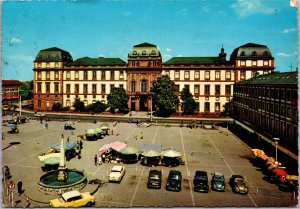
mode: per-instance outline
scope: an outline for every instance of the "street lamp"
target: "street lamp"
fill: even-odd
[[[276,163],[278,163],[277,158],[277,149],[278,143],[280,139],[278,138],[273,138],[273,139],[275,142],[275,147],[276,153],[275,160],[276,158]]]

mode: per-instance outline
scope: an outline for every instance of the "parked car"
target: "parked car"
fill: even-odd
[[[7,105],[2,105],[2,111],[8,111],[9,110],[9,106]]]
[[[113,166],[110,172],[109,177],[109,181],[112,182],[120,182],[122,179],[125,173],[125,167],[122,165],[116,165],[114,166]]]
[[[75,126],[74,122],[70,121],[66,122],[64,126],[64,130],[75,130]]]
[[[134,118],[129,118],[128,123],[136,123],[136,124],[140,123],[140,119]]]
[[[233,192],[241,194],[247,194],[248,192],[248,188],[245,181],[244,177],[240,175],[232,175],[232,177],[230,179],[229,183],[232,188]]]
[[[80,207],[87,206],[89,207],[95,204],[95,200],[94,196],[90,195],[90,193],[88,192],[81,193],[78,191],[71,191],[64,193],[58,198],[51,200],[49,206],[52,207],[59,207],[57,208],[66,207]]]
[[[147,185],[147,188],[155,188],[159,189],[161,188],[162,176],[162,172],[159,170],[150,170],[149,173]]]
[[[181,187],[182,175],[180,171],[174,170],[170,170],[168,177],[166,186],[166,190],[171,191],[181,191]]]
[[[225,193],[225,178],[223,174],[219,172],[215,172],[213,175],[211,182],[211,186],[213,190],[218,191],[224,191]]]
[[[194,181],[193,179],[194,187],[194,191],[199,192],[205,192],[207,193],[209,189],[208,180],[207,172],[205,171],[196,171],[195,174]]]
[[[46,116],[45,113],[39,112],[35,112],[34,115],[36,117],[42,117]]]

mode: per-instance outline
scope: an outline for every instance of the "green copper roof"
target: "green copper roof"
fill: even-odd
[[[267,74],[254,77],[250,79],[238,82],[238,84],[244,84],[261,85],[268,84],[268,85],[272,84],[275,85],[292,84],[297,85],[298,81],[298,77],[297,72],[284,72],[282,73],[276,72],[268,74]]]
[[[53,47],[51,48],[40,50],[36,57],[35,61],[44,61],[48,62],[51,61],[55,61],[72,62],[73,60],[73,59],[69,52],[66,51],[56,47]]]
[[[267,46],[253,43],[248,43],[246,44],[241,46],[235,49],[232,53],[230,57],[230,60],[233,61],[237,59],[274,59],[268,47]]]
[[[165,62],[164,61],[164,65],[224,65],[229,64],[229,62],[219,57],[174,57],[169,60]]]
[[[126,65],[126,62],[125,62],[119,58],[107,58],[101,57],[97,58],[83,57],[78,59],[73,62],[67,64],[67,66],[115,66],[117,65],[122,66]]]
[[[128,57],[134,57],[132,58],[139,57],[161,57],[160,51],[158,50],[157,46],[146,42],[145,43],[137,44],[139,45],[134,45],[130,52],[129,51]]]

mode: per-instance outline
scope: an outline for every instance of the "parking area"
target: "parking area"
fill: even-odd
[[[161,144],[163,149],[172,147],[183,155],[186,164],[175,167],[166,167],[162,166],[150,167],[144,166],[139,163],[133,164],[126,164],[126,174],[120,183],[108,183],[103,186],[95,193],[96,203],[95,207],[205,207],[296,207],[298,202],[293,193],[279,191],[277,186],[266,181],[261,171],[251,163],[250,159],[254,157],[250,148],[225,129],[220,127],[216,130],[197,129],[161,126],[139,127],[135,124],[119,123],[115,126],[109,123],[114,135],[110,135],[96,141],[83,141],[82,159],[75,158],[66,163],[68,168],[76,168],[85,171],[88,180],[96,179],[107,180],[109,171],[114,164],[105,163],[100,166],[94,166],[94,156],[103,145],[117,140],[127,143],[128,146],[137,148],[140,144]],[[41,164],[37,156],[48,151],[52,144],[60,143],[61,134],[77,142],[77,136],[84,133],[86,129],[99,127],[100,123],[75,122],[76,130],[64,130],[64,121],[48,121],[48,129],[36,119],[29,122],[18,126],[20,133],[16,134],[8,134],[8,127],[2,126],[4,137],[2,141],[2,166],[7,165],[10,169],[13,181],[23,180],[25,192],[30,198],[37,200],[43,196],[43,200],[53,198],[50,196],[46,197],[37,191],[37,184],[42,173]],[[212,173],[216,171],[223,173],[226,180],[226,192],[215,192],[210,189],[208,193],[198,193],[193,191],[193,180],[196,170],[203,170],[208,172],[210,183]],[[231,174],[239,174],[245,177],[250,190],[246,196],[233,193],[228,183]],[[168,174],[171,169],[182,171],[182,190],[178,192],[166,191],[165,187]],[[147,180],[150,169],[162,169],[162,189],[147,189]],[[48,207],[42,201],[38,202],[32,201],[30,207]],[[15,144],[11,142],[20,142],[20,144]]]

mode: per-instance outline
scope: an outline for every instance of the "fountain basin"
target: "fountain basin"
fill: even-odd
[[[47,173],[40,177],[40,181],[38,184],[38,190],[43,193],[53,195],[58,195],[68,191],[76,190],[80,190],[85,187],[87,183],[87,179],[83,171],[81,171],[74,169],[68,169],[65,171],[67,174],[67,179],[64,181],[59,181],[58,178],[58,170],[52,171]]]

